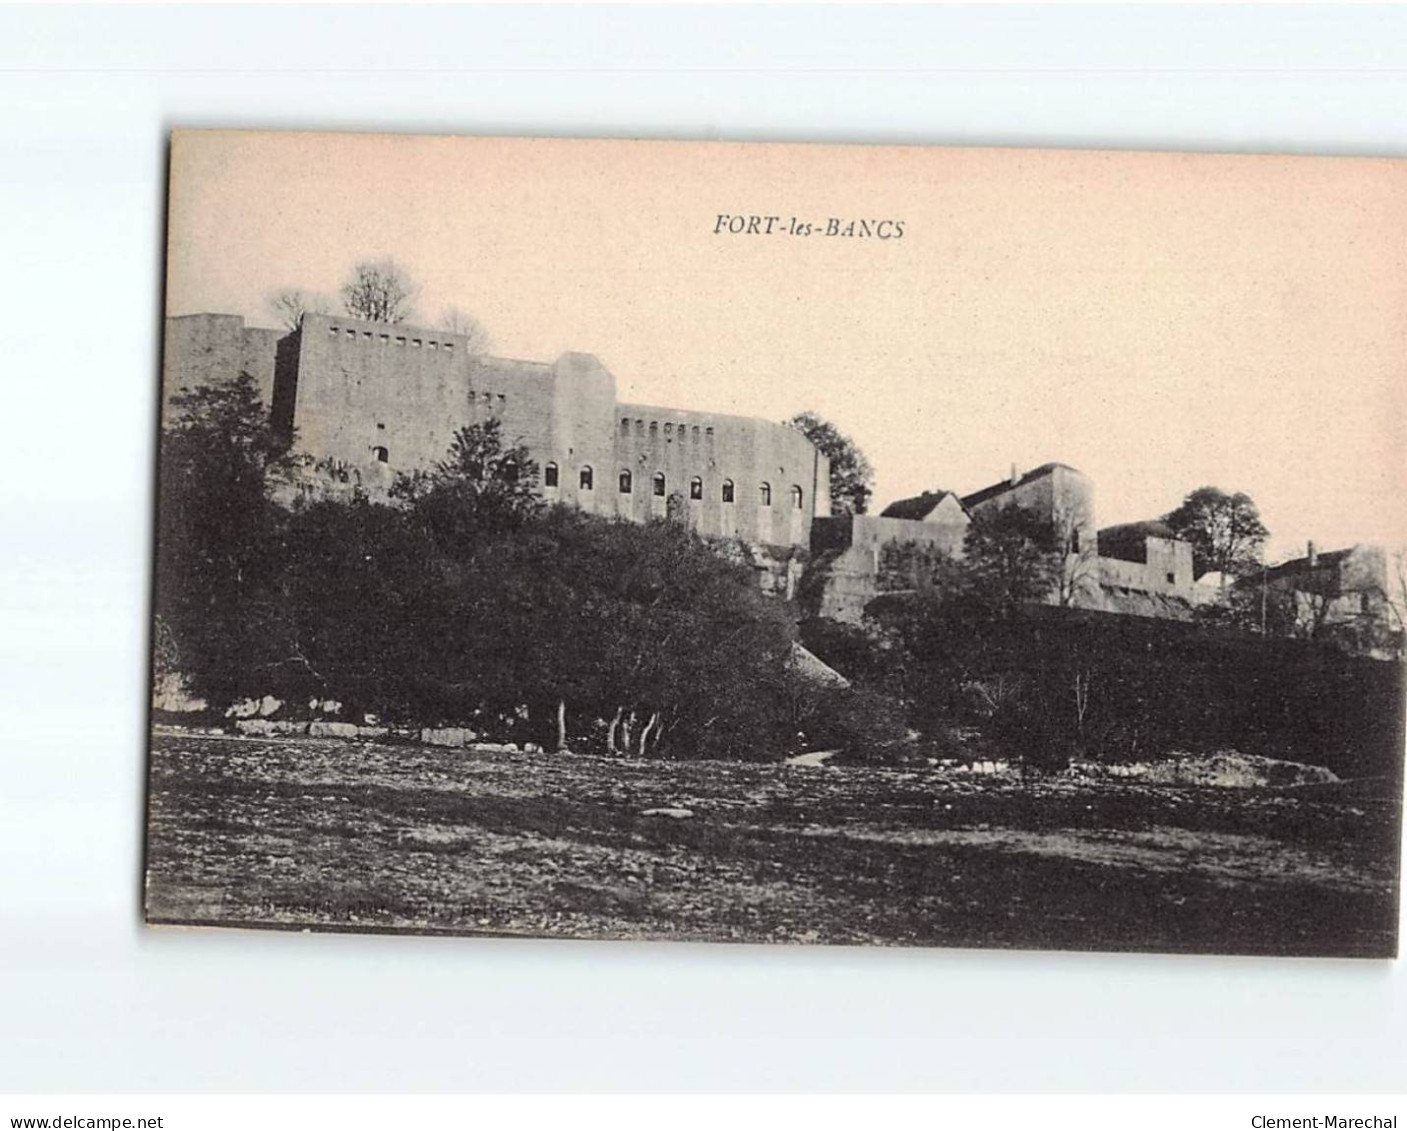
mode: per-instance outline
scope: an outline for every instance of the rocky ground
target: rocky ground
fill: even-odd
[[[1232,789],[1074,776],[1024,784],[1014,775],[927,769],[644,762],[586,756],[490,752],[306,738],[277,739],[160,732],[152,747],[147,910],[151,922],[592,938],[897,944],[1378,956],[1394,954],[1400,791],[1364,782]]]

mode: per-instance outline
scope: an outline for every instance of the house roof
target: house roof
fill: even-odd
[[[1098,549],[1100,556],[1125,561],[1143,564],[1147,562],[1147,538],[1178,539],[1177,534],[1162,520],[1145,520],[1114,525],[1098,531]]]
[[[1006,492],[1035,481],[1051,474],[1057,469],[1062,469],[1079,472],[1074,467],[1058,462],[1048,462],[1024,474],[1013,484],[1008,478],[961,498],[961,502],[969,508],[983,503],[997,497]]]
[[[884,508],[880,517],[920,520],[925,518],[947,497],[958,498],[952,491],[941,490],[925,491],[919,495],[895,501]]]
[[[1306,572],[1310,568],[1307,554],[1266,569],[1264,576],[1269,579],[1289,574]],[[1331,551],[1316,552],[1316,568],[1336,566],[1351,554],[1357,546]],[[1259,581],[1260,574],[1244,579]]]

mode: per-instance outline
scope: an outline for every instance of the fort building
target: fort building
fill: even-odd
[[[570,352],[549,363],[474,355],[464,335],[412,326],[368,322],[341,316],[306,314],[292,333],[247,327],[238,315],[198,314],[167,319],[162,389],[167,397],[181,387],[232,379],[242,371],[254,376],[276,427],[316,462],[320,475],[359,485],[374,497],[385,493],[398,473],[431,468],[444,457],[458,428],[498,420],[505,443],[523,443],[538,466],[542,497],[600,515],[640,521],[669,516],[685,522],[700,533],[788,551],[809,548],[814,519],[829,514],[829,463],[799,429],[760,419],[619,401],[616,378],[592,355]]]
[[[1064,568],[1048,602],[1129,615],[1190,620],[1201,606],[1229,599],[1226,591],[1195,579],[1191,546],[1159,520],[1096,528],[1093,484],[1075,468],[1052,461],[967,494],[937,489],[891,503],[880,515],[830,515],[828,461],[799,430],[767,420],[620,401],[615,377],[591,354],[567,353],[549,363],[475,355],[468,338],[451,332],[308,313],[293,332],[247,326],[236,314],[194,314],[166,320],[162,394],[251,375],[276,427],[314,462],[300,490],[311,497],[359,488],[382,497],[399,473],[431,468],[444,458],[458,428],[496,419],[506,443],[522,443],[538,465],[541,496],[599,515],[641,522],[668,516],[708,536],[747,546],[763,588],[792,596],[808,554],[814,567],[806,598],[810,614],[859,622],[867,604],[893,583],[886,564],[916,554],[962,557],[968,526],[986,509],[1019,505],[1051,528]],[[1380,548],[1357,546],[1284,563],[1236,584],[1242,591],[1254,585],[1289,614],[1285,633],[1329,637],[1366,654],[1398,655],[1403,641]]]

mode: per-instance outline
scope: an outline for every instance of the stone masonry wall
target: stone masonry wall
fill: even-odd
[[[165,324],[162,383],[162,406],[183,387],[197,387],[223,383],[235,379],[241,371],[249,372],[255,379],[264,403],[272,403],[277,345],[284,332],[272,329],[246,327],[241,316],[221,314],[195,314],[168,318]]]
[[[673,514],[706,535],[738,538],[752,544],[806,548],[814,515],[829,514],[828,463],[801,432],[764,420],[635,404],[617,404],[615,378],[590,354],[569,353],[550,364],[470,355],[464,336],[411,326],[392,326],[339,316],[307,314],[296,333],[248,329],[237,315],[199,315],[167,320],[166,385],[228,379],[245,367],[255,374],[276,425],[295,432],[298,449],[334,466],[373,492],[390,486],[397,472],[431,468],[444,457],[457,429],[497,418],[506,443],[524,443],[540,466],[543,496],[595,513],[641,521]]]

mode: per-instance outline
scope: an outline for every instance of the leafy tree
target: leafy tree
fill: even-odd
[[[790,616],[784,603],[764,597],[747,565],[727,559],[683,524],[664,520],[646,525],[603,519],[569,508],[544,508],[532,487],[536,471],[524,448],[504,446],[497,421],[461,430],[440,466],[399,480],[389,506],[361,496],[281,508],[271,500],[291,459],[271,437],[251,379],[184,397],[163,441],[160,589],[161,650],[191,676],[191,689],[219,708],[239,698],[271,694],[288,702],[335,697],[351,709],[409,722],[452,722],[557,747],[591,746],[636,757],[774,758],[796,740]],[[833,713],[809,713],[824,732],[858,744],[871,717],[878,733],[894,735],[895,720],[854,695]]]
[[[560,734],[570,720],[601,718],[606,749],[637,755],[741,757],[775,752],[786,738],[783,687],[793,634],[783,605],[763,598],[748,569],[726,560],[682,524],[662,521],[646,525],[599,519],[560,507],[533,523],[531,533],[538,543],[515,538],[494,570],[513,589],[532,587],[519,605],[534,627],[520,635],[529,669],[521,678],[556,708]]]
[[[1208,572],[1219,571],[1224,577],[1248,574],[1260,564],[1263,547],[1269,532],[1262,522],[1256,504],[1247,494],[1240,492],[1230,494],[1217,487],[1203,486],[1189,493],[1179,507],[1165,517],[1167,523],[1179,537],[1192,544],[1195,576],[1200,577]]]
[[[966,534],[964,561],[974,596],[1009,615],[1024,603],[1046,600],[1055,590],[1060,576],[1061,557],[1050,525],[1022,506],[1010,505],[980,509],[974,516]]]
[[[390,492],[393,498],[412,505],[417,515],[432,526],[440,538],[453,544],[464,544],[477,537],[514,528],[539,511],[543,504],[536,490],[539,468],[524,444],[504,445],[500,420],[495,419],[456,430],[446,457],[431,472],[400,473]]]
[[[244,371],[232,382],[181,389],[172,399],[160,443],[156,611],[166,637],[162,646],[178,653],[197,694],[216,702],[227,702],[268,664],[283,645],[276,612],[269,601],[270,583],[275,572],[283,513],[272,501],[273,492],[289,478],[298,462],[273,430],[253,377]]]
[[[400,267],[391,259],[377,261],[364,261],[355,265],[351,276],[340,290],[346,312],[353,317],[369,321],[396,324],[406,321],[412,317],[417,288]]]
[[[868,460],[852,439],[816,413],[806,411],[792,417],[787,424],[803,432],[829,461],[831,506],[835,514],[865,514],[873,491],[873,470]]]

